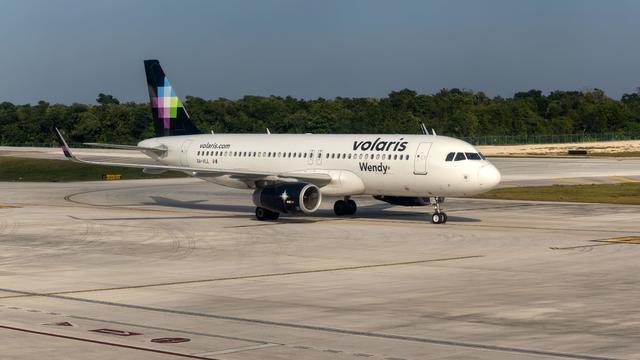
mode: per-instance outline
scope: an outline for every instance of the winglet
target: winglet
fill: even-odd
[[[68,146],[65,140],[60,132],[58,128],[55,128],[59,145],[67,159],[75,160],[76,158],[75,157]]]

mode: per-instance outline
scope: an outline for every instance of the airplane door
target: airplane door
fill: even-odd
[[[191,140],[187,140],[183,142],[181,149],[180,157],[181,165],[184,166],[189,166],[188,159],[188,151],[190,146],[192,142]]]
[[[414,174],[423,175],[427,174],[427,159],[429,151],[431,147],[432,143],[420,143],[416,152],[414,159]]]
[[[318,150],[316,160],[316,165],[320,165],[322,164],[322,160],[323,150]]]
[[[309,150],[308,164],[309,165],[313,165],[315,156],[315,151],[313,150]]]

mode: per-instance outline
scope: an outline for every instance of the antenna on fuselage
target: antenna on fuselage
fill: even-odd
[[[432,128],[431,127],[431,132],[430,134],[425,124],[424,123],[420,123],[420,128],[423,135],[437,135],[434,129]]]

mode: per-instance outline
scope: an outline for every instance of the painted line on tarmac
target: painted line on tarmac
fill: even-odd
[[[205,360],[217,360],[213,358],[187,354],[168,351],[129,345],[121,344],[78,337],[38,331],[15,327],[0,325],[0,329],[3,329],[28,333],[33,334],[46,336],[91,343],[135,350],[150,352],[178,357]]]
[[[80,290],[75,290],[45,293],[27,292],[22,295],[0,297],[0,299],[35,296],[51,296],[75,294],[120,290],[124,290],[146,288],[167,286],[213,282],[262,278],[299,275],[306,274],[356,270],[375,268],[399,266],[412,265],[427,263],[478,258],[484,257],[484,255],[471,255],[467,256],[463,256],[410,261],[402,262],[375,264],[333,268],[304,270],[287,272],[275,273],[258,274],[239,276],[215,278],[192,280],[137,285],[103,288]],[[6,290],[7,292],[14,292],[16,291]],[[0,291],[5,291],[4,289],[0,289]]]
[[[593,242],[598,244],[582,245],[562,247],[550,247],[551,250],[571,250],[576,249],[596,247],[614,245],[625,245],[623,244],[632,245],[640,245],[640,236],[627,236],[623,237],[587,240],[590,242]]]
[[[598,229],[580,228],[564,228],[542,227],[507,225],[472,224],[465,224],[456,222],[455,216],[450,216],[448,222],[445,224],[432,224],[426,221],[422,225],[430,227],[432,226],[441,227],[459,227],[457,226],[468,227],[510,229],[540,230],[545,231],[561,231],[584,232],[632,234],[636,234],[638,231],[626,230]],[[422,224],[411,220],[392,220],[378,219],[360,218],[357,217],[353,218],[348,218],[336,219],[333,221],[352,222],[359,222],[374,225],[379,225],[383,226],[396,223],[401,224],[413,224],[418,225]]]
[[[640,181],[639,179],[635,179],[619,176],[608,176],[608,178],[609,178],[621,181],[625,183],[640,183]]]
[[[599,247],[601,246],[616,245],[613,243],[608,243],[604,244],[599,244],[583,245],[564,247],[550,247],[551,250],[569,250],[585,248]]]
[[[239,322],[269,326],[273,326],[330,333],[344,335],[359,336],[371,338],[394,340],[422,343],[464,348],[531,355],[572,359],[595,360],[622,360],[616,358],[600,356],[541,350],[467,342],[437,338],[431,338],[362,331],[311,325],[250,318],[245,318],[233,316],[161,308],[99,300],[57,295],[43,295],[16,290],[6,289],[0,289],[1,291],[44,296],[56,299],[81,302],[140,310],[170,314],[190,316],[204,318]]]

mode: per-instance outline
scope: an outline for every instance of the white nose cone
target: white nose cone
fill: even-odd
[[[493,164],[488,164],[481,167],[478,172],[478,177],[479,185],[483,188],[488,190],[495,187],[500,183],[501,179],[501,174]]]

